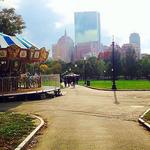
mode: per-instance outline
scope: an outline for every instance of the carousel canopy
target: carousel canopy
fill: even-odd
[[[44,47],[39,49],[40,48],[35,47],[32,43],[26,40],[25,39],[18,36],[11,36],[4,34],[0,32],[0,60],[20,60],[25,61],[30,63],[37,62],[43,62],[47,60],[49,54]]]
[[[8,46],[15,45],[19,46],[21,48],[26,48],[37,47],[34,45],[30,42],[21,37],[17,36],[11,36],[4,34],[0,32],[0,48],[7,48]]]

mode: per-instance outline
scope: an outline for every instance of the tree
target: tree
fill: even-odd
[[[77,65],[76,72],[75,73],[79,74],[81,79],[84,79],[84,60],[79,60],[74,63]]]
[[[130,47],[126,50],[126,54],[125,58],[123,58],[122,62],[122,66],[125,77],[127,78],[134,79],[132,78],[137,77],[137,69],[138,65],[136,57],[135,49],[133,49]]]
[[[18,34],[22,33],[22,31],[25,27],[25,23],[22,18],[21,15],[17,15],[15,12],[15,9],[14,8],[6,9],[7,8],[3,9],[0,12],[0,32],[13,36],[18,33]]]
[[[103,60],[100,60],[95,57],[91,57],[87,59],[86,62],[86,74],[87,78],[98,79],[104,74],[105,67],[104,62]]]
[[[47,72],[49,68],[48,69],[48,65],[44,64],[41,64],[40,66],[40,70],[42,73],[46,73]]]
[[[54,74],[60,74],[62,70],[62,68],[61,64],[57,61],[53,61],[52,64],[51,68],[51,72]]]
[[[112,51],[106,51],[107,52],[103,52],[103,56],[99,59],[102,59],[104,61],[105,65],[105,71],[104,69],[105,73],[105,77],[106,76],[109,78],[113,77],[112,76]],[[116,78],[121,75],[122,70],[121,63],[121,55],[119,49],[118,51],[118,47],[115,47],[114,55],[115,69],[115,74]],[[113,48],[111,46],[110,50]]]
[[[142,73],[142,74],[144,77],[149,78],[150,74],[150,56],[146,56],[144,57],[140,60],[141,67]]]

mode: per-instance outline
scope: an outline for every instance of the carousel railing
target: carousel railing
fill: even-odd
[[[18,87],[17,83],[18,77],[1,77],[0,80],[0,93],[3,93],[12,92],[16,91]]]
[[[41,76],[28,76],[30,77],[24,76],[18,76],[16,77],[0,77],[0,93],[10,93],[19,91],[20,89],[24,89],[39,88],[41,87]]]
[[[53,88],[60,87],[60,75],[58,74],[45,75],[41,75],[27,76],[26,74],[22,74],[22,75],[15,77],[0,77],[0,94],[8,93],[12,93],[16,92],[21,91],[24,89],[33,89],[37,90],[37,88],[40,88],[42,86],[53,87]]]

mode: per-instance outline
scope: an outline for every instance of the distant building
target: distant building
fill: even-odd
[[[140,37],[138,33],[131,33],[129,39],[129,43],[134,45],[136,49],[137,57],[137,59],[140,59],[141,57],[141,50]]]
[[[85,57],[89,57],[96,56],[97,58],[98,54],[98,51],[99,53],[98,48],[98,43],[96,42],[88,42],[86,43],[80,43],[76,45],[75,49],[74,53],[75,51],[74,56],[74,60],[79,60]]]
[[[104,60],[110,60],[110,59],[112,55],[112,45],[108,46],[105,46],[103,50],[104,51],[99,52],[98,58]],[[121,54],[122,50],[119,45],[115,45],[115,51]]]
[[[150,57],[150,54],[141,54],[141,58],[148,57]]]
[[[126,43],[128,44],[123,44],[121,48],[119,45],[115,45],[115,51],[119,53],[121,58],[121,59],[126,57],[127,56],[127,52],[131,51],[130,50],[135,52],[134,55],[135,59],[137,59],[138,61],[139,57],[139,48],[136,44],[132,44]],[[105,60],[109,60],[112,54],[112,45],[108,47],[105,47],[105,49],[99,53],[98,58]]]
[[[105,51],[105,50],[109,49],[109,46],[101,44],[101,51]]]
[[[123,44],[122,46],[122,50],[121,55],[122,57],[126,57],[127,52],[130,50],[134,50],[135,51],[135,55],[134,55],[137,60],[139,59],[139,48],[136,44],[132,44],[126,43],[128,44]]]
[[[98,53],[100,49],[100,14],[97,12],[76,12],[74,17],[75,27],[75,44],[76,48],[75,50],[74,59],[77,60],[81,59],[85,56],[90,54],[91,55],[98,55]]]
[[[106,50],[101,52],[100,52],[98,56],[99,59],[105,60],[109,60],[112,54],[112,51],[108,50]]]
[[[58,40],[57,44],[53,45],[52,48],[52,56],[54,60],[61,60],[67,63],[71,62],[73,58],[74,44],[73,40],[68,36],[67,37],[66,30],[64,35],[65,36],[63,36]]]

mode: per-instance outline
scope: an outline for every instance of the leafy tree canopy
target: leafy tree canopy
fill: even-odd
[[[15,9],[13,8],[7,9],[5,8],[1,10],[0,13],[0,32],[13,36],[18,33],[18,34],[22,33],[22,31],[25,27],[25,23],[22,18],[21,15],[17,15],[15,12]]]

